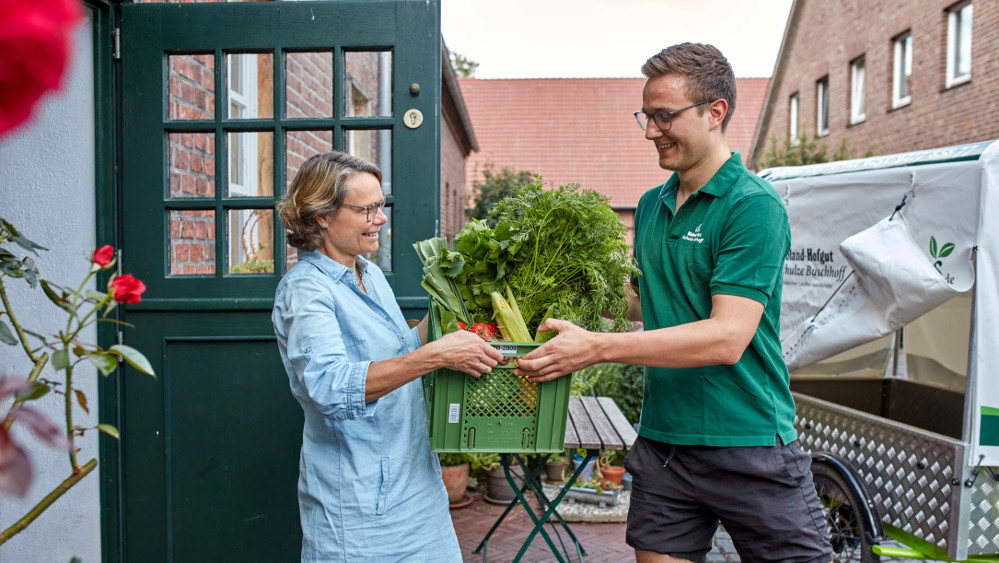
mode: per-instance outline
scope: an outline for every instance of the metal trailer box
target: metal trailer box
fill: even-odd
[[[793,245],[785,264],[781,339],[797,407],[796,427],[803,445],[811,452],[828,452],[854,468],[865,484],[888,534],[912,540],[927,555],[963,560],[975,556],[999,554],[999,242],[999,143],[983,143],[811,166],[768,169],[759,174],[773,184],[788,209]]]

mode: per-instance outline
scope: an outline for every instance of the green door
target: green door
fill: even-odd
[[[438,218],[441,58],[439,7],[435,1],[374,1],[356,2],[173,4],[125,4],[121,6],[121,222],[123,270],[144,281],[148,288],[141,303],[126,308],[124,340],[152,360],[158,379],[126,373],[113,390],[121,435],[117,472],[104,465],[108,490],[105,560],[137,562],[286,562],[298,559],[301,541],[296,491],[303,414],[291,395],[270,324],[273,293],[279,278],[296,261],[273,210],[303,160],[318,152],[339,149],[376,162],[384,170],[389,222],[383,248],[373,257],[385,271],[408,318],[420,318],[426,302],[420,283],[420,265],[410,243],[434,235]]]

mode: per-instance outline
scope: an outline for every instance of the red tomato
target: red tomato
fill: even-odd
[[[499,340],[499,332],[498,325],[493,322],[489,323],[474,323],[468,330],[478,335],[486,341],[494,341]]]

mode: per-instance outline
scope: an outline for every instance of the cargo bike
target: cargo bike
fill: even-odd
[[[820,496],[837,561],[875,562],[883,556],[954,561],[999,561],[999,175],[999,143],[982,143],[810,166],[773,168],[761,172],[785,201],[792,229],[792,247],[785,263],[781,341],[797,407],[796,426],[802,445],[812,453],[815,484]]]

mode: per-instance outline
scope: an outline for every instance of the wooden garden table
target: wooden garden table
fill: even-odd
[[[561,552],[544,529],[544,524],[554,516],[572,540],[580,561],[586,552],[563,518],[558,514],[557,507],[580,475],[591,461],[598,456],[601,450],[629,450],[638,434],[613,400],[607,397],[579,397],[571,396],[569,402],[564,446],[568,449],[582,448],[586,450],[586,457],[554,499],[548,499],[541,484],[539,476],[550,454],[545,454],[533,471],[529,469],[520,453],[501,453],[501,462],[507,479],[516,494],[473,553],[483,553],[483,562],[485,563],[487,541],[515,505],[519,502],[535,524],[513,562],[519,562],[538,533],[543,537],[559,563],[572,560],[560,536]],[[524,476],[522,487],[517,485],[510,470],[511,461],[515,461],[522,471]],[[540,516],[535,513],[524,494],[528,489],[533,493],[542,512]],[[559,530],[552,524],[557,536]]]

